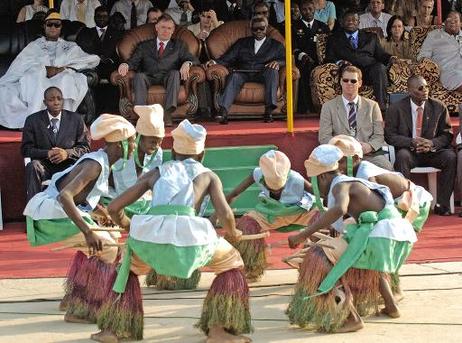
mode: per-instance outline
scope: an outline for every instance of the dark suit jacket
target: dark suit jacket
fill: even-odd
[[[344,30],[338,30],[328,38],[326,54],[326,63],[335,63],[340,60],[345,60],[360,68],[368,67],[378,62],[388,65],[391,55],[385,52],[381,46],[375,33],[365,32],[360,30],[358,36],[358,48],[354,49],[351,45],[349,40],[346,35]]]
[[[217,63],[237,69],[259,70],[263,70],[268,62],[277,61],[281,66],[285,65],[285,53],[284,46],[279,42],[271,38],[267,37],[263,44],[255,55],[254,45],[255,39],[252,37],[246,37],[240,39],[234,43],[226,53],[218,59],[216,61]]]
[[[326,24],[315,19],[312,26],[310,30],[301,19],[296,21],[292,22],[292,39],[293,51],[296,61],[299,61],[299,56],[301,52],[308,54],[318,65],[318,61],[316,45],[316,40],[315,38],[317,34],[329,33],[329,29]]]
[[[127,61],[129,68],[138,72],[143,72],[152,77],[161,75],[162,76],[166,75],[171,70],[179,70],[184,62],[191,61],[194,65],[199,63],[198,59],[191,54],[186,46],[181,40],[171,39],[166,46],[163,54],[161,58],[158,57],[157,44],[157,39],[152,39],[140,43],[136,48],[131,58]]]
[[[233,12],[229,12],[227,5],[226,0],[222,0],[218,1],[215,1],[212,6],[217,15],[217,20],[226,22],[230,21],[250,19],[250,9],[242,8],[244,7],[239,8],[235,7]]]
[[[422,126],[422,137],[433,141],[434,148],[438,150],[450,147],[452,142],[453,134],[448,110],[444,104],[438,100],[429,98],[425,103]],[[386,118],[385,131],[385,138],[387,143],[398,148],[410,148],[412,144],[412,119],[410,97],[408,96],[390,106],[385,117]]]
[[[50,119],[49,121],[47,110],[42,110],[27,117],[23,130],[21,150],[24,157],[28,157],[32,159],[42,160],[47,159],[49,150],[53,147],[59,147],[65,149],[69,156],[68,160],[61,163],[74,162],[84,154],[90,151],[89,143],[87,135],[87,130],[81,114],[64,110],[62,112],[61,120],[56,141],[54,139],[52,130],[50,128]]]

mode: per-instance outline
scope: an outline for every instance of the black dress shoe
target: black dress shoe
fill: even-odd
[[[223,108],[221,108],[218,113],[215,117],[216,122],[217,122],[224,125],[228,124],[227,111]]]
[[[264,122],[266,123],[270,123],[274,121],[272,115],[273,114],[265,114],[264,117]]]
[[[462,217],[462,210],[459,214],[459,217]]]
[[[434,208],[434,213],[441,216],[450,216],[451,214],[450,209],[448,207],[437,204]]]

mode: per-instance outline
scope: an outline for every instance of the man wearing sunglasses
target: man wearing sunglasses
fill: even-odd
[[[222,124],[228,124],[227,114],[230,108],[245,82],[255,82],[264,83],[265,87],[265,105],[264,122],[272,122],[272,112],[277,106],[277,89],[279,81],[279,67],[285,65],[285,55],[284,46],[279,42],[266,36],[267,32],[268,22],[265,17],[253,17],[250,21],[252,36],[239,39],[225,54],[215,61],[211,60],[206,63],[206,67],[218,63],[234,70],[228,75],[225,88],[219,101],[220,109],[215,119]]]
[[[453,191],[456,172],[456,155],[451,145],[453,137],[453,133],[448,110],[442,102],[428,97],[429,87],[423,77],[414,75],[409,78],[407,83],[409,96],[397,102],[390,105],[386,116],[385,135],[387,143],[394,146],[396,151],[395,169],[403,174],[406,178],[410,178],[410,170],[415,167],[433,167],[441,170],[438,176],[437,197],[434,213],[445,216],[450,215],[450,198]]]
[[[387,170],[392,170],[392,166],[388,159],[383,155],[382,148],[385,144],[384,137],[383,121],[381,112],[378,103],[365,97],[359,96],[359,90],[362,84],[362,73],[359,68],[352,66],[347,66],[343,70],[340,80],[342,90],[342,94],[327,102],[322,107],[320,117],[320,127],[318,136],[320,144],[327,144],[334,136],[342,134],[354,137],[361,144],[363,151],[363,159]]]
[[[96,68],[100,61],[99,56],[86,54],[75,42],[66,41],[60,38],[62,22],[59,13],[50,11],[45,20],[44,26],[45,36],[37,39],[28,44],[15,59],[4,76],[0,80],[0,125],[10,128],[23,128],[26,116],[46,108],[43,102],[43,91],[52,86],[58,87],[63,93],[64,109],[75,112],[88,91],[87,78],[83,73],[77,72],[79,70]]]

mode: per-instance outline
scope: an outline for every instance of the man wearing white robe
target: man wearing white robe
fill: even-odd
[[[59,87],[63,91],[64,109],[75,112],[88,91],[87,79],[84,74],[77,72],[78,70],[95,68],[99,64],[100,58],[95,55],[86,54],[76,43],[67,41],[59,38],[61,31],[61,21],[59,13],[52,13],[45,19],[45,36],[37,39],[26,46],[11,64],[7,72],[0,80],[0,125],[9,128],[22,128],[28,115],[44,109],[42,96],[45,89],[52,86]]]
[[[437,63],[441,73],[440,80],[445,89],[462,92],[462,32],[460,28],[461,24],[460,18],[461,14],[452,10],[448,15],[445,23],[444,28],[435,30],[429,32],[422,46],[422,47],[417,59],[428,58]]]

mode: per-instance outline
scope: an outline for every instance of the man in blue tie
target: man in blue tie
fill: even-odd
[[[327,43],[326,58],[326,62],[330,63],[345,64],[351,64],[361,69],[364,76],[364,84],[372,86],[375,97],[382,111],[386,109],[386,88],[388,84],[387,69],[387,65],[393,63],[396,57],[392,56],[384,51],[379,42],[377,34],[370,32],[359,31],[359,18],[358,13],[352,11],[348,11],[343,15],[342,28],[330,36]]]
[[[336,135],[343,134],[351,136],[361,143],[364,159],[380,167],[388,170],[392,170],[392,166],[390,162],[382,153],[382,148],[385,144],[383,122],[382,115],[377,102],[358,95],[360,86],[361,88],[363,75],[359,68],[352,66],[346,66],[342,72],[340,81],[342,89],[342,94],[323,104],[320,116],[320,127],[318,136],[320,144],[326,144]]]
[[[54,173],[62,171],[66,169],[81,157],[85,153],[89,152],[89,143],[87,135],[87,131],[81,114],[68,111],[63,109],[63,98],[61,90],[56,87],[50,87],[44,91],[44,103],[47,109],[34,113],[27,117],[23,131],[21,150],[24,158],[32,159],[26,166],[25,172],[27,201],[42,190],[42,182],[50,179]]]

